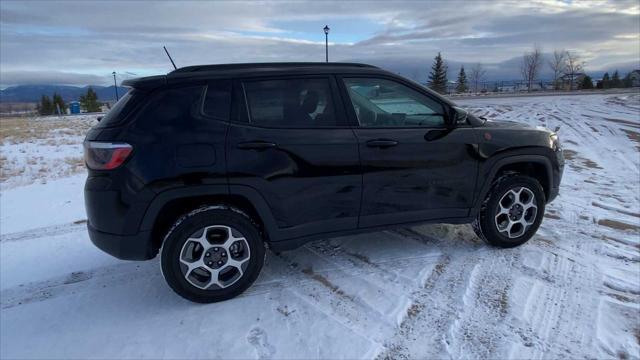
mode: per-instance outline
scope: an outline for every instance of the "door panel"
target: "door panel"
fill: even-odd
[[[475,141],[473,130],[469,128],[458,128],[433,141],[427,141],[430,132],[439,130],[417,129],[370,129],[360,128],[355,131],[358,137],[363,171],[363,199],[360,223],[361,227],[426,220],[431,219],[467,216],[473,197],[477,168],[472,145]],[[381,139],[397,142],[397,145],[388,147],[373,147],[368,143]]]
[[[364,227],[437,219],[465,217],[471,204],[476,183],[477,167],[474,146],[477,142],[471,127],[446,128],[448,106],[425,91],[399,80],[385,77],[344,77],[341,85],[348,105],[347,111],[357,126],[354,130],[358,139],[363,173],[363,196],[359,226]]]
[[[361,193],[361,179],[357,140],[351,128],[335,126],[344,122],[344,116],[334,112],[335,106],[330,90],[336,87],[326,78],[322,78],[330,87],[325,89],[316,82],[277,82],[247,85],[248,81],[243,83],[247,99],[253,119],[249,118],[246,124],[236,123],[230,125],[227,144],[227,160],[230,185],[248,186],[255,189],[263,196],[273,215],[278,229],[275,241],[317,233],[353,229],[357,227]]]

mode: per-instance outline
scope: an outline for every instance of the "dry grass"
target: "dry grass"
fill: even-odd
[[[64,177],[83,172],[84,168],[81,144],[87,131],[95,124],[94,116],[39,117],[12,117],[0,118],[0,182],[5,188],[37,182],[43,183],[52,179]]]
[[[28,118],[0,118],[0,143],[9,143],[16,144],[26,142],[33,142],[37,140],[43,140],[52,145],[57,144],[57,140],[64,139],[68,139],[75,136],[83,136],[94,123],[83,118],[60,117],[34,118]]]

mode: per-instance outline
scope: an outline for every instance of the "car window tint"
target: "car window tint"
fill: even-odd
[[[258,126],[273,127],[308,128],[333,126],[337,125],[332,96],[328,79],[292,79],[288,80],[272,80],[247,82],[243,83],[251,123]]]
[[[117,125],[125,119],[144,97],[142,93],[134,89],[129,91],[122,97],[115,104],[106,114],[100,122],[95,126],[98,128],[107,127]]]
[[[231,81],[227,80],[217,80],[219,81],[214,81],[208,84],[205,95],[203,110],[204,114],[211,117],[225,121],[229,119],[231,96]]]
[[[445,127],[444,108],[440,103],[402,84],[391,80],[374,78],[346,78],[344,82],[348,90],[349,95],[360,125],[364,127]]]
[[[136,127],[146,129],[161,130],[165,128],[169,130],[174,129],[176,126],[191,127],[201,118],[199,115],[201,107],[203,90],[203,86],[194,86],[190,87],[186,87],[161,90],[153,95],[142,111],[137,117],[136,123]]]

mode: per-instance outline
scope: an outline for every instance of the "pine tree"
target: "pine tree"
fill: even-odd
[[[429,82],[428,84],[431,89],[437,92],[442,94],[446,94],[447,90],[447,67],[444,62],[439,51],[439,53],[435,58],[432,66],[432,70],[429,76]]]
[[[53,114],[53,105],[50,98],[46,95],[42,95],[40,103],[38,105],[38,113],[41,115],[49,115]]]
[[[623,87],[627,88],[632,87],[631,71],[623,78],[622,83]]]
[[[62,97],[56,93],[54,93],[53,96],[53,105],[52,103],[54,113],[58,113],[58,109],[59,110],[61,114],[66,114],[67,106]]]
[[[457,81],[456,92],[459,93],[464,93],[468,91],[468,88],[466,74],[464,68],[464,66],[461,66]]]
[[[608,72],[605,72],[602,79],[602,88],[605,89],[609,88],[611,84],[610,76],[609,76]]]
[[[37,103],[36,108],[37,112],[39,115],[43,115],[43,108],[44,96],[45,95],[41,96],[41,100]]]
[[[90,113],[93,112],[98,112],[101,110],[101,106],[97,99],[97,95],[93,89],[89,87],[86,94],[80,97],[80,102],[81,106],[85,111]]]
[[[587,75],[585,75],[580,85],[580,88],[583,89],[593,89],[593,83],[591,77],[590,77]]]
[[[618,70],[615,70],[615,71],[611,79],[611,86],[609,87],[616,88],[622,87],[622,82],[619,75]]]

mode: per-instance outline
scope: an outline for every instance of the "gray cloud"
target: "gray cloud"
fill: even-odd
[[[62,72],[36,71],[9,71],[2,73],[2,77],[1,79],[3,83],[28,85],[43,84],[76,85],[101,84],[105,82],[104,77],[88,74]]]
[[[376,63],[395,64],[400,67],[404,64],[423,64],[425,74],[435,53],[440,51],[451,64],[482,62],[489,65],[502,63],[518,57],[535,43],[548,52],[562,47],[582,53],[589,69],[599,69],[616,64],[632,64],[640,62],[640,7],[637,0],[573,2],[546,0],[519,2],[452,1],[448,2],[248,2],[143,2],[72,1],[18,2],[3,0],[0,21],[0,86],[36,81],[41,74],[42,82],[86,83],[108,84],[111,71],[145,74],[168,72],[171,68],[161,47],[167,45],[179,66],[206,63],[269,61],[322,61],[324,54],[324,39],[320,29],[326,22],[332,26],[331,39],[338,39],[330,50],[332,60],[360,60]],[[354,42],[339,37],[360,31],[359,26],[367,27]],[[295,32],[287,27],[295,23]]]

